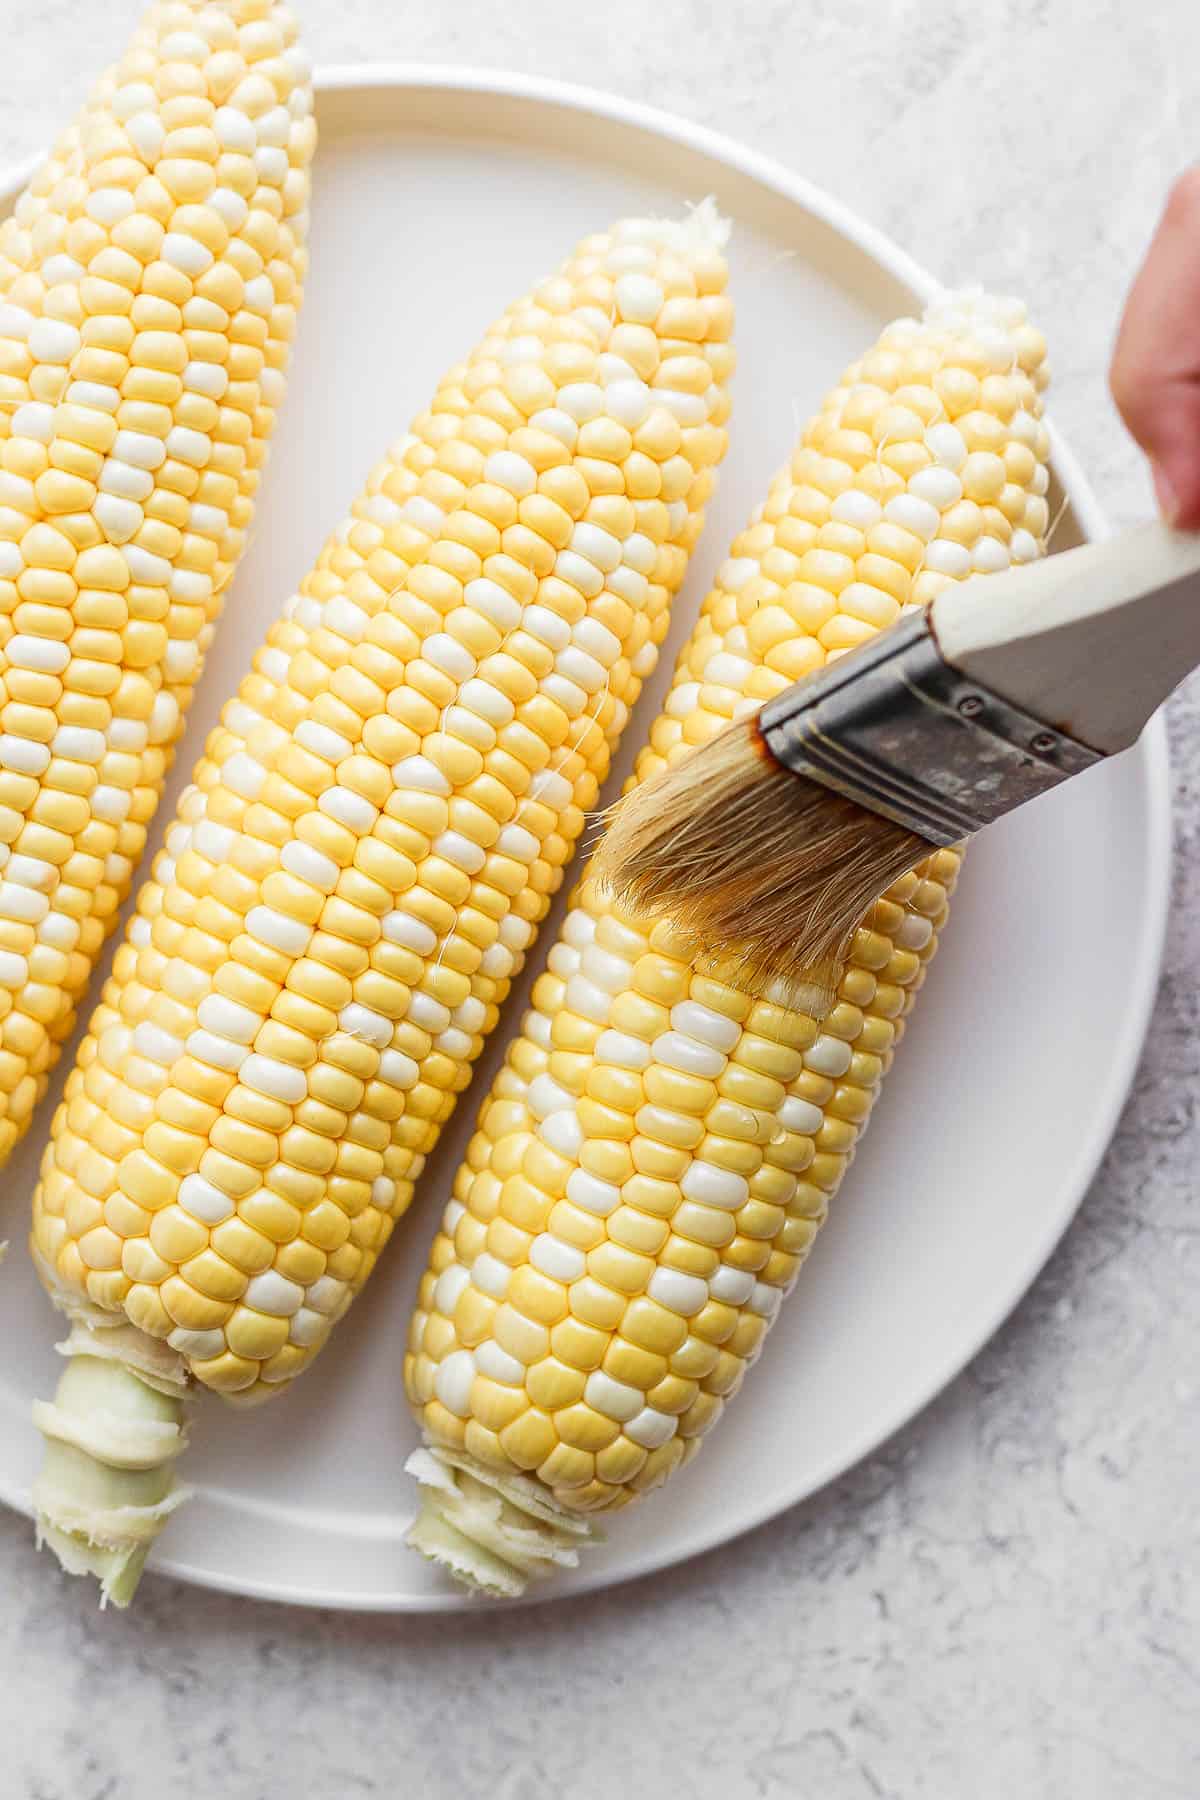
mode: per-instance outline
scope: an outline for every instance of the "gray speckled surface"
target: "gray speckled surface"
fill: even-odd
[[[1180,851],[1166,969],[1150,1045],[1113,1148],[1073,1228],[1034,1292],[970,1370],[885,1451],[819,1497],[734,1545],[670,1574],[612,1594],[497,1618],[388,1622],[288,1611],[148,1581],[133,1616],[98,1618],[91,1595],[34,1558],[26,1523],[0,1514],[0,1790],[20,1800],[159,1800],[165,1795],[492,1795],[494,1800],[641,1800],[680,1788],[733,1800],[818,1795],[824,1800],[1153,1799],[1199,1793],[1196,1492],[1200,1491],[1195,1094],[1200,1073],[1200,688],[1172,707]],[[308,42],[318,60],[408,59],[497,63],[611,87],[725,129],[828,186],[945,274],[1020,286],[1037,299],[1057,367],[1055,410],[1118,522],[1147,509],[1147,481],[1107,402],[1103,372],[1120,298],[1200,106],[1200,19],[1191,0],[991,0],[846,0],[835,9],[815,0],[611,0],[593,10],[530,0],[500,10],[476,0],[420,8],[387,0],[306,0]],[[40,147],[135,17],[135,0],[8,0],[0,104],[0,164]]]

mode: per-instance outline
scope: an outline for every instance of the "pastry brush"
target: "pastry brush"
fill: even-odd
[[[1031,565],[947,586],[935,600],[781,693],[624,796],[613,809],[594,870],[603,888],[641,913],[668,914],[715,952],[733,954],[766,976],[826,985],[865,912],[888,887],[936,848],[957,843],[1134,742],[1157,706],[1200,661],[1200,538],[1154,523]]]

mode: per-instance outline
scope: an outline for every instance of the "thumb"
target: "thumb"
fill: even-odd
[[[1184,529],[1200,528],[1200,169],[1197,165],[1177,180],[1140,272],[1128,298],[1110,370],[1111,392],[1127,427],[1151,461],[1160,507],[1170,522]]]

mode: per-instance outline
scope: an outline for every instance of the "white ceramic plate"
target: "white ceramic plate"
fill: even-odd
[[[986,1340],[1039,1270],[1082,1197],[1114,1126],[1135,1067],[1154,995],[1166,910],[1169,828],[1164,734],[1156,725],[1138,750],[990,834],[973,853],[943,950],[869,1136],[819,1245],[741,1399],[694,1467],[641,1509],[613,1521],[608,1545],[556,1589],[563,1594],[645,1573],[720,1543],[812,1492],[864,1455],[926,1403]],[[248,655],[376,458],[497,311],[561,259],[578,237],[629,211],[672,211],[711,192],[735,222],[732,287],[739,309],[733,446],[660,670],[627,737],[623,776],[714,569],[820,395],[887,319],[918,306],[931,281],[878,234],[788,172],[704,131],[618,101],[525,78],[457,71],[379,68],[331,72],[322,83],[311,279],[288,399],[251,550],[232,592],[161,821]],[[198,1496],[170,1525],[153,1566],[202,1584],[275,1599],[379,1610],[439,1610],[468,1604],[402,1544],[413,1496],[401,1465],[414,1439],[399,1380],[406,1319],[433,1225],[506,1034],[501,1030],[371,1288],[291,1397],[245,1416],[203,1403],[186,1469]],[[38,1450],[28,1404],[54,1388],[56,1327],[20,1247],[40,1150],[69,1056],[48,1101],[4,1177],[0,1230],[17,1239],[0,1275],[0,1499],[26,1510]],[[1073,507],[1058,544],[1103,528],[1081,474],[1060,447],[1055,472]],[[0,192],[6,207],[28,173],[19,170]]]

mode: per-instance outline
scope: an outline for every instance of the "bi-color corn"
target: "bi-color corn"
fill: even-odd
[[[269,0],[174,0],[152,7],[121,61],[105,75],[0,229],[0,1163],[26,1127],[129,886],[229,580],[241,551],[283,382],[305,271],[309,164],[315,140],[310,79],[289,8]]]
[[[114,1466],[138,1462],[126,1423],[106,1440],[93,1415],[121,1410],[75,1373],[39,1418],[52,1443],[38,1494],[44,1529],[73,1564],[95,1567],[121,1599],[170,1500],[157,1393],[196,1382],[245,1400],[275,1393],[305,1367],[370,1274],[554,894],[641,684],[653,666],[724,447],[732,355],[721,224],[706,206],[678,225],[633,220],[583,242],[562,270],[508,310],[377,469],[223,712],[145,888],[55,1119],[35,1205],[33,1251],[53,1296],[78,1324],[73,1344],[85,1362],[113,1345],[123,1406],[137,1415],[143,1485],[130,1511]]]
[[[457,1176],[412,1320],[405,1386],[427,1446],[409,1460],[423,1499],[410,1542],[468,1583],[505,1595],[577,1558],[597,1518],[654,1489],[691,1459],[737,1389],[813,1241],[851,1157],[945,919],[960,857],[940,850],[880,900],[855,937],[832,1010],[820,1020],[795,1009],[785,991],[756,991],[737,968],[708,960],[691,937],[613,905],[585,877]],[[1045,346],[1017,303],[967,296],[892,326],[831,394],[720,572],[633,779],[641,779],[954,580],[1038,557],[1046,544],[1048,438],[1040,418]]]

